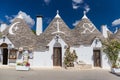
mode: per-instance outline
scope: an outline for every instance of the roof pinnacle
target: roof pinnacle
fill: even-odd
[[[84,18],[88,19],[86,15],[87,11],[83,11],[84,17],[83,15],[82,19],[86,19]]]
[[[57,14],[56,14],[55,18],[60,18],[59,11],[60,10],[57,10]]]
[[[23,19],[23,17],[21,13],[16,17],[22,19]]]

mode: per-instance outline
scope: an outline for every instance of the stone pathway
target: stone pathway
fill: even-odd
[[[29,71],[16,71],[14,67],[0,67],[0,80],[120,80],[120,76],[118,76],[115,74],[113,74],[109,71],[100,69],[84,70],[72,70],[60,69],[54,68],[56,69],[51,69],[37,68],[33,68]]]

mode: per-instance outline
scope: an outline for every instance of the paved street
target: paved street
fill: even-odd
[[[36,68],[38,69],[32,69],[29,71],[16,71],[15,68],[0,68],[0,80],[120,80],[120,76],[115,75],[106,70],[97,69],[91,70],[72,70],[56,69],[42,69]]]

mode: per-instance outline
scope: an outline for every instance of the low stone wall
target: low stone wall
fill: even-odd
[[[92,69],[92,65],[90,64],[78,64],[73,67],[68,67],[65,69],[70,70],[88,70]]]
[[[90,64],[79,64],[74,66],[76,67],[74,68],[83,69],[92,69],[92,65]]]

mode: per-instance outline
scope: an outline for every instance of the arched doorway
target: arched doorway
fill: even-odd
[[[8,63],[8,48],[7,50],[8,46],[6,43],[2,43],[0,46],[2,50],[2,55],[3,53],[2,57],[3,55],[3,61],[2,59],[3,65],[7,65]]]
[[[54,44],[53,51],[53,66],[62,66],[62,51],[61,44],[57,42]]]

